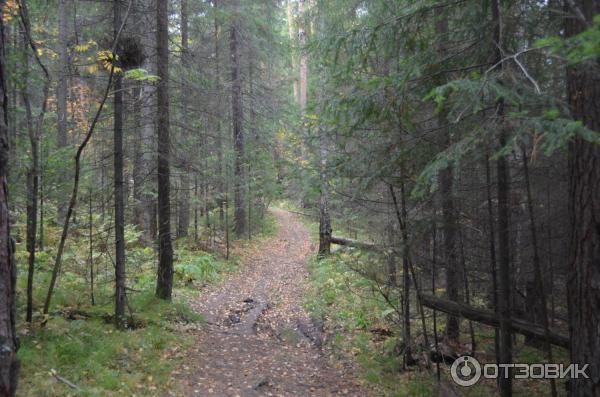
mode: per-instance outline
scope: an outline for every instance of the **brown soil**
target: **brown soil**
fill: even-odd
[[[365,396],[370,394],[357,383],[352,365],[333,365],[320,349],[320,331],[302,305],[308,278],[306,262],[311,250],[309,233],[293,214],[280,210],[272,210],[280,225],[276,236],[240,249],[234,253],[243,261],[242,270],[220,285],[210,287],[198,298],[191,302],[192,306],[206,318],[207,323],[190,331],[195,341],[193,348],[186,353],[183,367],[178,372],[181,386],[180,390],[173,391],[172,395],[187,396]]]

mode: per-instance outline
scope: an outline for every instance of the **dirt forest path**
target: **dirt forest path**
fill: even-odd
[[[294,215],[284,210],[272,210],[278,222],[278,234],[252,249],[245,248],[235,253],[242,258],[243,265],[242,270],[223,283],[207,290],[192,302],[193,308],[205,316],[207,323],[193,332],[195,343],[185,360],[179,375],[182,387],[174,395],[191,396],[366,396],[370,394],[357,384],[351,367],[334,368],[320,350],[320,330],[312,321],[302,305],[308,277],[306,262],[311,250],[309,233]]]

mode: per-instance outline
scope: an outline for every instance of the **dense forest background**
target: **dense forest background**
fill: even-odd
[[[509,1],[297,0],[143,0],[79,1],[2,0],[0,175],[4,186],[0,195],[1,330],[0,395],[13,395],[17,382],[25,395],[57,395],[69,390],[90,393],[157,393],[172,386],[164,351],[174,344],[185,345],[172,324],[201,321],[185,302],[206,285],[220,281],[244,263],[231,253],[232,247],[259,244],[277,228],[269,208],[282,207],[302,218],[315,236],[314,258],[309,261],[312,287],[305,303],[330,338],[326,348],[335,356],[362,362],[364,379],[384,395],[455,395],[436,381],[448,379],[448,363],[465,353],[496,363],[531,362],[589,363],[590,379],[515,382],[510,378],[481,385],[470,393],[594,396],[600,394],[600,214],[600,26],[600,3],[592,0]],[[136,360],[113,362],[123,349],[140,352]],[[96,355],[96,364],[78,362],[81,355]]]

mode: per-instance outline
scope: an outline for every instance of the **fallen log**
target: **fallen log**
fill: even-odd
[[[307,217],[319,219],[319,215],[317,214],[312,214],[296,211],[290,210],[286,210],[284,211],[299,215]]]
[[[462,317],[466,319],[497,328],[500,326],[499,317],[497,313],[487,310],[474,307],[425,294],[421,294],[420,297],[422,304],[427,307],[452,315]],[[553,345],[569,349],[569,338],[566,336],[551,330],[547,334],[542,326],[519,319],[514,318],[511,320],[512,326],[512,330],[523,335],[535,338],[541,341],[546,341]]]
[[[376,251],[382,251],[381,247],[378,246],[372,243],[366,242],[362,242],[357,240],[338,237],[331,236],[330,243],[334,244],[351,247],[357,248],[365,250]]]

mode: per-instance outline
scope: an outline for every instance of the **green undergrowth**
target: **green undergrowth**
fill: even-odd
[[[148,292],[130,296],[129,303],[135,314],[138,328],[119,332],[105,317],[109,312],[107,307],[96,307],[89,311],[90,318],[75,314],[72,319],[56,316],[51,319],[45,327],[36,329],[21,337],[19,356],[22,365],[18,394],[24,396],[64,396],[68,395],[91,396],[154,395],[168,390],[171,380],[170,374],[176,363],[169,352],[173,349],[185,349],[190,341],[173,331],[173,325],[180,322],[196,322],[202,319],[181,302],[170,303],[161,301]],[[65,379],[78,388],[73,387],[58,379]]]
[[[376,395],[387,396],[428,397],[436,393],[437,383],[434,365],[427,369],[423,357],[429,353],[427,349],[423,350],[424,343],[420,319],[416,313],[416,305],[413,305],[413,318],[411,322],[413,337],[411,344],[414,356],[420,359],[420,364],[403,371],[399,347],[403,346],[398,315],[381,293],[383,283],[377,279],[382,267],[375,257],[358,253],[354,250],[338,250],[329,257],[319,260],[314,256],[309,262],[310,286],[305,305],[312,315],[324,324],[325,348],[334,362],[354,362],[358,364],[360,379],[376,391]],[[477,342],[477,357],[483,363],[490,363],[494,361],[493,329],[475,324],[474,329]],[[513,352],[515,363],[547,363],[544,351],[524,345],[522,336],[518,336]],[[549,382],[537,380],[514,380],[514,396],[550,396]],[[482,380],[477,385],[467,388],[457,387],[462,395],[470,397],[488,396],[496,393],[494,380]],[[553,348],[554,362],[568,364],[568,355],[565,349]],[[432,312],[426,309],[426,325],[429,337],[429,344],[433,344],[433,325]],[[440,364],[441,380],[447,385],[452,385],[449,365]],[[462,322],[462,345],[466,347],[471,342],[467,320]],[[438,336],[443,337],[445,315],[438,313],[437,320]],[[557,384],[559,397],[566,395],[565,381],[559,380]],[[399,302],[399,297],[387,291],[389,302]],[[410,298],[414,304],[416,298],[413,294]]]
[[[394,329],[389,325],[389,319],[394,312],[386,302],[375,283],[360,275],[355,269],[357,258],[351,253],[339,252],[327,258],[319,260],[312,258],[309,262],[309,270],[311,277],[311,286],[305,305],[313,316],[323,321],[326,338],[326,347],[333,361],[345,362],[352,361],[358,363],[361,380],[376,391],[378,395],[391,396],[430,396],[432,391],[432,381],[430,376],[417,373],[403,374],[404,381],[400,381],[401,360],[395,352],[400,341]]]
[[[225,260],[220,254],[206,252],[190,238],[179,239],[175,244],[173,301],[168,303],[154,297],[157,257],[156,250],[140,245],[140,234],[133,226],[126,227],[127,306],[126,310],[128,330],[117,331],[113,324],[114,268],[112,262],[111,235],[96,236],[109,228],[98,223],[94,228],[95,237],[92,248],[94,305],[92,299],[89,246],[85,228],[74,226],[65,251],[63,264],[54,294],[49,316],[43,316],[41,312],[48,285],[59,233],[57,227],[46,227],[46,250],[37,253],[34,282],[34,323],[28,327],[24,319],[27,275],[27,254],[23,243],[17,245],[18,276],[17,281],[18,294],[17,311],[19,315],[18,328],[21,346],[18,355],[21,363],[18,396],[150,396],[163,395],[173,387],[171,373],[179,364],[181,354],[191,343],[189,337],[177,329],[183,325],[203,322],[202,317],[194,312],[187,304],[189,296],[198,296],[206,285],[217,282],[238,268],[236,259]]]

